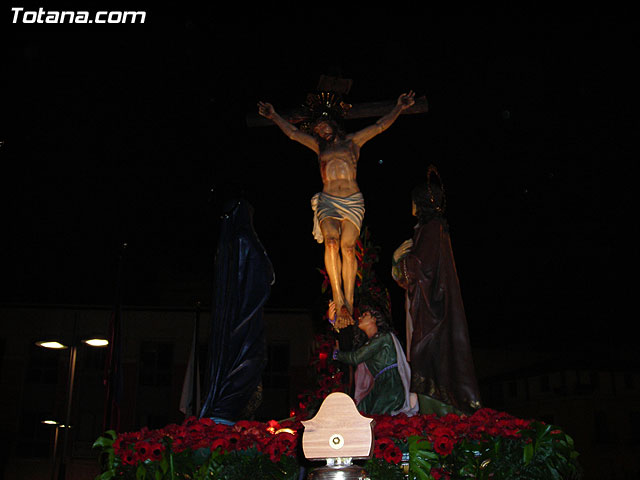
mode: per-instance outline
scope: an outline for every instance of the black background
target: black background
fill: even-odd
[[[633,320],[625,306],[634,304],[637,216],[632,208],[638,169],[631,139],[638,132],[634,70],[638,24],[622,16],[570,18],[511,16],[466,16],[439,18],[415,14],[367,21],[315,10],[275,24],[276,14],[257,21],[224,17],[213,6],[170,9],[148,8],[145,25],[15,25],[3,17],[3,96],[0,158],[2,163],[3,277],[1,303],[111,304],[115,298],[116,260],[122,244],[127,243],[123,303],[131,305],[187,306],[210,302],[220,203],[231,192],[242,190],[255,208],[255,227],[273,263],[277,277],[269,306],[309,308],[319,300],[323,248],[312,238],[310,197],[322,188],[314,153],[288,140],[276,127],[247,128],[246,115],[255,113],[257,100],[271,101],[278,111],[299,106],[323,73],[354,79],[348,102],[391,100],[411,89],[428,98],[429,113],[403,117],[363,148],[357,177],[367,205],[365,222],[382,251],[378,274],[391,291],[399,329],[402,323],[402,293],[389,276],[391,252],[412,233],[409,192],[425,175],[429,162],[439,167],[448,197],[448,220],[473,341],[508,343],[525,341],[561,349],[597,344],[615,349],[626,343]],[[351,132],[376,120],[370,119],[346,123]]]

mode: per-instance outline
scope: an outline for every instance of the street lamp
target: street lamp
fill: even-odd
[[[54,436],[53,449],[52,456],[54,461],[52,468],[52,480],[55,480],[57,452],[58,452],[58,446],[59,428],[66,428],[66,425],[62,424],[55,420],[50,419],[46,419],[41,421],[41,423],[46,425],[55,426]]]
[[[104,338],[95,337],[82,340],[82,342],[90,346],[95,347],[104,347],[108,346],[109,342],[108,340]]]
[[[35,342],[36,345],[44,348],[53,349],[65,349],[68,347],[54,340],[45,340],[43,341],[39,341]]]
[[[64,480],[66,473],[66,464],[69,446],[68,445],[69,430],[71,429],[71,412],[72,400],[76,369],[77,350],[78,346],[77,342],[71,342],[70,345],[66,345],[54,339],[49,339],[35,342],[37,346],[50,349],[69,349],[69,359],[68,384],[66,402],[66,409],[65,424],[61,425],[57,422],[53,420],[45,420],[42,422],[56,426],[54,445],[54,464],[52,474],[52,480],[56,479],[57,450],[58,434],[58,429],[64,427],[64,433],[62,441],[62,459],[57,470],[57,480]],[[108,340],[102,337],[96,336],[92,336],[81,340],[81,342],[93,347],[104,347],[109,344]]]

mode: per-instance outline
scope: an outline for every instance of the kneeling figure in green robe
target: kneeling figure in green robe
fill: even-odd
[[[351,365],[358,366],[355,376],[355,400],[359,411],[366,414],[389,414],[394,415],[402,412],[411,415],[416,412],[417,408],[411,406],[409,394],[410,370],[403,351],[395,335],[391,332],[381,313],[373,309],[367,309],[360,316],[358,320],[358,326],[367,336],[367,342],[355,351],[349,352],[334,350],[334,359]]]

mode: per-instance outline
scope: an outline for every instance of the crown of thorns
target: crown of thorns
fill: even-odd
[[[332,121],[340,125],[353,105],[344,102],[339,94],[331,92],[320,92],[318,93],[309,93],[303,108],[306,114],[306,120],[301,124],[301,128],[306,131],[310,131],[315,124],[322,120],[327,120]]]

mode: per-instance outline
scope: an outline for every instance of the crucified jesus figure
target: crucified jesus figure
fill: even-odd
[[[355,248],[364,214],[364,201],[356,180],[357,165],[361,147],[368,141],[391,126],[401,113],[415,104],[415,93],[411,92],[400,95],[393,109],[374,124],[352,134],[344,134],[329,116],[320,117],[312,126],[311,133],[305,133],[277,114],[270,103],[258,102],[258,111],[260,115],[273,121],[290,139],[298,142],[312,150],[318,155],[323,188],[312,200],[312,207],[314,211],[314,234],[319,243],[325,242],[324,262],[329,278],[337,314],[336,328],[341,328],[352,322],[355,281],[357,270],[357,260],[355,254]]]

